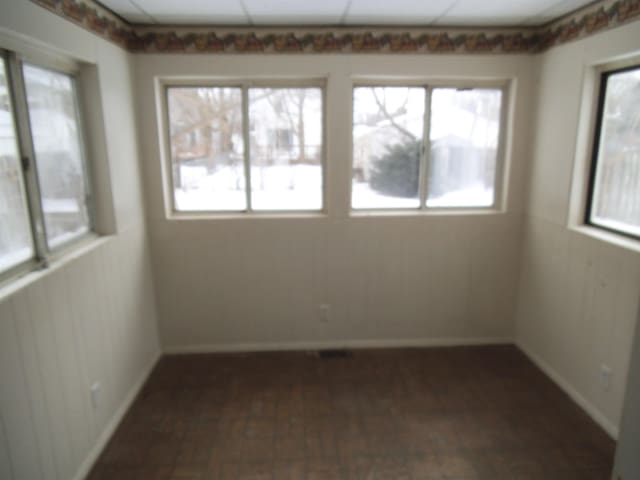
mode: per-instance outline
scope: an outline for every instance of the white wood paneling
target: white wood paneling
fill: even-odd
[[[58,359],[58,354],[61,348],[66,348],[66,342],[62,345],[57,345],[56,341],[54,320],[48,300],[48,290],[51,284],[51,277],[32,285],[27,290],[28,307],[31,311],[30,317],[32,328],[32,337],[25,339],[25,342],[33,342],[36,357],[35,361],[38,365],[39,380],[33,380],[41,385],[46,407],[46,414],[50,423],[51,433],[55,462],[58,478],[63,479],[72,477],[70,434],[68,430],[68,416],[66,411],[62,388],[61,375]]]
[[[25,376],[24,380],[28,387],[29,395],[23,398],[24,405],[29,404],[31,407],[38,448],[40,453],[41,468],[45,478],[58,478],[58,472],[53,444],[54,440],[51,428],[51,420],[48,415],[44,384],[38,357],[36,342],[36,334],[33,327],[32,314],[27,289],[21,291],[14,296],[13,302],[18,333],[18,338],[24,366]]]
[[[32,399],[27,384],[26,373],[20,346],[19,335],[16,328],[16,319],[11,302],[0,302],[0,386],[0,413],[2,417],[12,472],[15,479],[44,479],[43,470],[47,464],[40,454],[37,431],[35,423],[39,420],[33,413]],[[53,467],[52,459],[48,464]]]
[[[621,250],[539,219],[530,219],[526,224],[517,316],[517,342],[539,363],[573,396],[578,400],[608,432],[614,434],[619,424],[628,366],[636,310],[640,301],[640,260],[637,253]],[[600,365],[607,365],[613,373],[610,386],[607,390],[600,383]]]
[[[627,382],[627,387],[620,434],[617,447],[612,478],[617,479],[631,479],[640,477],[640,458],[637,453],[640,442],[640,328],[637,327],[635,333],[632,354]],[[640,326],[640,311],[639,309],[636,322]]]
[[[11,460],[9,450],[8,440],[5,432],[5,428],[3,419],[0,414],[0,479],[5,480],[14,480],[13,469],[11,464]]]
[[[82,257],[55,269],[27,287],[0,301],[0,414],[3,421],[0,437],[0,460],[7,455],[8,461],[0,473],[9,472],[17,479],[70,479],[74,477],[107,426],[113,423],[114,414],[122,409],[123,401],[131,396],[132,385],[140,383],[140,375],[158,355],[158,349],[152,293],[142,294],[143,284],[152,282],[143,225],[129,229],[119,237],[102,243]],[[100,403],[95,410],[91,405],[89,387],[96,381],[102,384]]]
[[[139,55],[138,59],[138,107],[143,150],[148,211],[161,332],[165,347],[180,348],[196,345],[247,344],[292,345],[319,342],[339,344],[351,340],[378,342],[411,338],[423,343],[445,339],[512,338],[513,320],[519,264],[521,187],[528,133],[526,120],[532,95],[528,54],[499,57],[437,56],[326,55],[321,63],[311,56],[281,57],[212,56],[206,63],[194,55]],[[155,78],[166,73],[171,64],[171,75],[202,77],[219,75],[256,76],[327,77],[326,107],[327,117],[326,199],[328,214],[311,216],[178,219],[165,219],[156,106],[152,87]],[[400,72],[410,78],[428,78],[436,74],[442,78],[514,78],[510,151],[511,173],[508,179],[508,213],[438,215],[430,214],[352,214],[348,211],[350,182],[352,81],[354,77],[392,77]],[[329,322],[320,322],[319,307],[322,303],[330,305]]]
[[[138,147],[133,107],[131,77],[133,66],[128,53],[30,2],[14,2],[0,17],[0,30],[20,42],[27,42],[43,49],[54,48],[57,53],[93,63],[97,74],[86,80],[94,82],[92,102],[100,102],[99,114],[92,119],[91,128],[102,129],[104,140],[93,147],[106,149],[90,161],[100,162],[95,181],[106,183],[108,193],[101,201],[113,201],[114,235],[93,240],[66,253],[45,270],[34,272],[0,289],[0,477],[24,480],[79,480],[85,477],[159,356],[154,296],[138,166]],[[100,382],[102,388],[98,407],[92,407],[89,388],[95,382]]]
[[[585,229],[568,229],[571,195],[572,172],[580,152],[590,152],[592,139],[577,135],[581,113],[588,110],[582,103],[596,97],[582,92],[580,88],[588,88],[585,75],[595,62],[601,62],[638,52],[637,39],[640,35],[640,24],[636,23],[549,50],[536,60],[539,79],[539,91],[534,113],[536,118],[532,131],[532,150],[528,211],[525,222],[516,323],[516,340],[546,367],[577,398],[583,398],[593,416],[611,432],[615,431],[620,421],[632,339],[640,289],[640,256],[637,249],[627,248],[585,233]],[[610,388],[603,388],[600,378],[601,365],[607,365],[612,371]]]
[[[55,328],[55,341],[58,346],[69,345],[69,348],[58,348],[62,392],[65,404],[72,454],[72,465],[78,465],[85,456],[90,437],[88,404],[86,400],[86,378],[81,368],[81,358],[79,354],[68,297],[69,285],[63,275],[62,281],[48,281],[47,292],[51,312],[52,322]]]

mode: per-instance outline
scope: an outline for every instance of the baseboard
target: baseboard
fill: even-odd
[[[588,400],[580,393],[550,365],[521,342],[516,340],[516,346],[537,366],[578,405],[611,437],[617,441],[619,429],[608,419]]]
[[[279,351],[297,351],[344,348],[356,349],[379,348],[430,347],[441,347],[487,345],[500,345],[513,344],[513,338],[497,337],[481,337],[477,338],[428,338],[394,339],[333,340],[319,341],[262,342],[246,343],[205,344],[189,345],[170,345],[162,347],[165,354],[211,353],[254,352]]]
[[[161,352],[157,352],[152,358],[148,365],[145,367],[136,381],[127,394],[124,400],[118,408],[107,424],[76,473],[73,480],[82,480],[86,478],[100,455],[133,402],[161,356]]]

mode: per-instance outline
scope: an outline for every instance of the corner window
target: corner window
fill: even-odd
[[[586,223],[625,235],[640,238],[640,65],[629,68],[602,73],[594,145],[586,218]]]
[[[38,65],[23,63],[16,54],[0,51],[0,277],[5,277],[15,270],[20,270],[30,263],[42,263],[54,252],[87,234],[92,229],[89,205],[89,187],[85,164],[74,74],[56,71]]]
[[[33,151],[36,164],[39,191],[48,248],[54,248],[87,233],[90,229],[89,211],[87,203],[88,192],[78,117],[78,111],[73,76],[25,64],[23,68],[23,72]]]
[[[20,264],[32,258],[34,253],[26,191],[22,174],[22,168],[12,104],[9,89],[9,84],[5,59],[0,57],[0,226],[0,272]]]
[[[426,209],[449,208],[488,208],[496,205],[503,90],[498,88],[467,88],[395,86],[356,86],[353,93],[353,136],[352,209]]]
[[[323,92],[320,86],[168,86],[166,90],[173,203],[176,212],[219,212],[318,211],[323,209]]]

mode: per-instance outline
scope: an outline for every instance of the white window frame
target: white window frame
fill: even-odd
[[[586,221],[589,200],[590,179],[598,113],[598,105],[602,74],[609,71],[617,70],[636,65],[640,65],[640,55],[636,54],[600,61],[585,66],[582,91],[580,102],[580,112],[577,129],[567,224],[568,229],[583,235],[636,252],[640,252],[640,239],[591,224]]]
[[[596,181],[598,165],[601,161],[600,157],[603,125],[604,121],[604,114],[608,81],[610,76],[628,71],[636,71],[640,72],[640,62],[629,65],[603,69],[599,72],[598,93],[598,100],[595,109],[595,120],[592,139],[591,158],[589,169],[589,177],[588,181],[586,202],[584,212],[584,224],[594,228],[601,229],[613,234],[624,236],[636,241],[640,241],[640,234],[629,232],[612,226],[597,222],[592,219],[593,209],[597,186]]]
[[[279,78],[237,78],[157,78],[156,91],[159,95],[157,102],[159,117],[158,128],[161,147],[162,169],[166,217],[171,218],[261,216],[325,215],[327,211],[327,171],[326,150],[327,130],[326,126],[327,106],[326,78],[303,78],[299,79]],[[244,169],[246,208],[242,210],[180,210],[176,209],[173,179],[173,170],[169,129],[170,123],[168,101],[168,91],[172,88],[240,88],[242,93],[242,128],[244,147]],[[251,168],[249,132],[249,108],[248,93],[250,88],[318,88],[321,92],[322,107],[321,111],[322,139],[321,152],[321,209],[281,209],[273,210],[252,208],[251,199]]]
[[[5,270],[0,273],[0,285],[5,282],[34,270],[47,268],[50,263],[95,236],[95,210],[91,170],[87,153],[85,125],[82,113],[82,98],[79,87],[80,65],[75,62],[30,49],[26,53],[4,48],[0,44],[0,56],[4,59],[8,82],[8,86],[16,137],[16,146],[21,166],[21,175],[28,208],[28,220],[30,225],[33,254],[31,258]],[[75,236],[52,247],[48,245],[38,178],[38,168],[33,143],[23,70],[23,65],[27,65],[68,76],[72,84],[78,133],[79,148],[82,162],[88,219],[87,232]]]
[[[493,213],[503,211],[506,203],[504,197],[507,167],[506,163],[506,148],[508,124],[508,116],[510,100],[510,81],[506,80],[431,80],[381,79],[365,77],[353,79],[351,87],[351,163],[349,183],[349,209],[352,216],[372,214],[435,213],[441,214],[465,212],[478,213]],[[419,207],[354,208],[352,203],[354,158],[353,123],[354,89],[361,87],[392,87],[425,88],[425,108],[423,124],[423,140],[419,170]],[[431,100],[433,89],[450,88],[462,90],[475,89],[489,89],[501,91],[500,123],[494,182],[494,199],[492,204],[487,206],[441,206],[435,207],[426,205],[429,168],[431,105]]]

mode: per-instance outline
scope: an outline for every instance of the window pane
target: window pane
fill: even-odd
[[[32,137],[38,172],[38,176],[48,247],[53,248],[89,231],[89,216],[86,202],[87,192],[81,147],[74,86],[70,76],[28,65],[23,69]]]
[[[640,68],[634,70],[612,74],[608,78],[606,84],[605,101],[601,120],[600,137],[591,210],[591,222],[634,235],[640,235]]]
[[[4,59],[0,58],[0,272],[29,259],[33,254],[28,212],[17,145],[17,141],[5,63]]]
[[[249,93],[250,144],[252,204],[254,210],[322,210],[322,140],[323,136],[322,113],[322,90],[318,88],[250,88]]]
[[[437,88],[432,91],[430,131],[430,148],[426,206],[431,207],[477,207],[494,205],[494,186],[499,137],[501,102],[502,95],[500,90],[486,89],[460,90],[451,88]]]
[[[419,182],[420,154],[423,141],[425,97],[425,90],[421,87],[354,87],[353,125],[352,207],[356,209],[371,208],[419,208]]]
[[[175,209],[179,211],[237,211],[246,209],[244,158],[244,148],[242,128],[242,92],[240,88],[231,88],[173,87],[168,89],[168,106],[171,152],[172,175]]]

